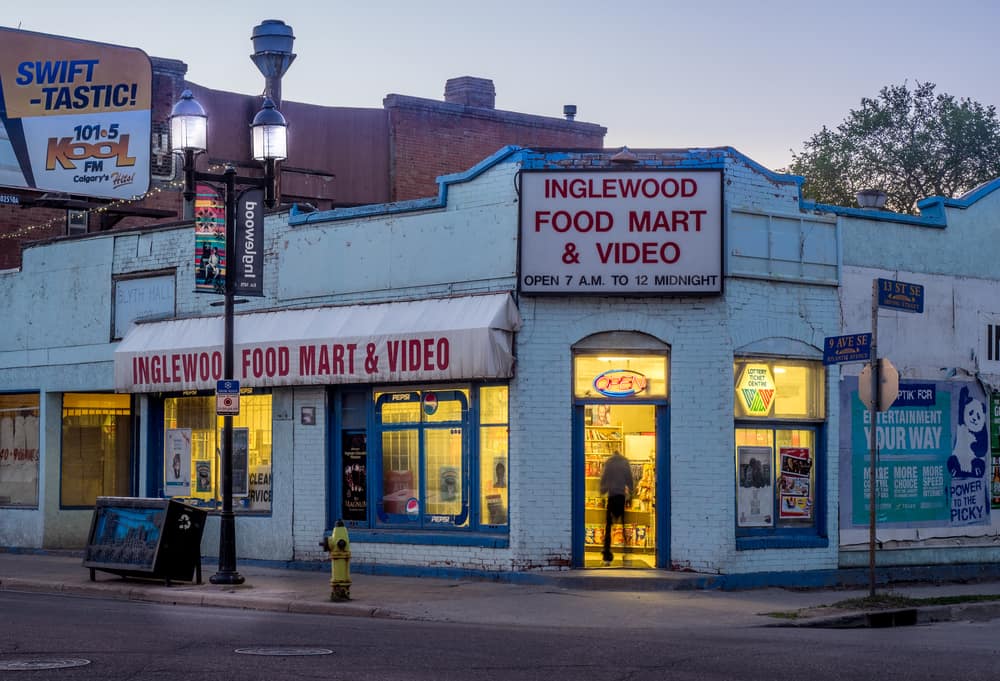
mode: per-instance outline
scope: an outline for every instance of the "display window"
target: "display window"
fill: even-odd
[[[11,507],[38,507],[39,457],[39,393],[20,394],[0,394],[0,506]]]
[[[485,386],[480,389],[479,430],[479,475],[480,479],[479,516],[483,524],[494,526],[506,526],[508,522],[507,514],[508,502],[508,476],[509,464],[508,447],[509,439],[508,416],[509,411],[508,404],[509,392],[507,386]]]
[[[366,463],[364,485],[345,479],[344,499],[358,495],[353,491],[363,487],[375,504],[374,526],[428,530],[485,530],[503,528],[507,526],[508,446],[508,386],[463,386],[443,388],[410,388],[374,392],[377,453]],[[357,466],[357,434],[344,431],[344,465]]]
[[[131,421],[130,396],[126,394],[105,394],[67,393],[63,395],[62,422],[60,503],[62,507],[93,507],[98,496],[131,496]]]
[[[667,356],[663,353],[653,354],[630,354],[607,352],[599,354],[577,354],[574,358],[574,397],[578,399],[612,399],[616,401],[634,399],[641,400],[668,398]]]
[[[735,426],[736,524],[738,537],[762,537],[803,533],[815,535],[822,527],[820,484],[823,460],[818,448],[825,411],[823,398],[825,374],[821,362],[765,358],[736,359],[734,369],[736,422]]]
[[[216,398],[210,395],[169,397],[164,400],[164,448],[163,465],[164,495],[189,504],[212,510],[221,510],[222,500],[220,463],[223,417],[216,414]],[[233,511],[239,513],[269,513],[272,508],[272,397],[270,393],[240,394],[240,414],[232,416],[233,436]]]
[[[737,359],[734,364],[735,386],[735,418],[794,420],[821,420],[825,418],[825,374],[821,363],[802,360],[750,359]]]

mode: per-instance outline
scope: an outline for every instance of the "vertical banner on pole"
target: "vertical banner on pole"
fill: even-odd
[[[235,236],[235,249],[233,277],[234,294],[263,297],[263,210],[264,190],[259,188],[245,189],[238,197]]]
[[[218,191],[209,185],[199,184],[196,189],[196,194],[194,210],[195,214],[195,269],[196,275],[195,292],[223,293],[224,289],[226,262],[225,213],[224,202]]]

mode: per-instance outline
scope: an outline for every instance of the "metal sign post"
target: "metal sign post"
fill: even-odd
[[[869,482],[869,503],[870,507],[869,520],[869,596],[874,597],[876,592],[875,581],[876,516],[877,435],[878,391],[879,380],[877,342],[878,302],[878,286],[879,280],[874,280],[873,284],[872,299],[872,328],[870,360],[871,380],[871,392],[872,398],[869,408],[870,423],[869,428],[869,455],[870,459]]]
[[[877,327],[879,306],[904,312],[924,313],[924,285],[879,278],[875,278],[872,287],[872,325],[870,363],[871,397],[869,405],[870,429],[869,454],[870,458],[869,481],[870,526],[869,549],[869,597],[875,597],[876,504],[877,496],[877,413],[891,407],[892,400],[883,399],[880,389],[880,366],[877,349]],[[898,381],[898,374],[890,374],[891,379]],[[890,363],[888,369],[893,370]]]

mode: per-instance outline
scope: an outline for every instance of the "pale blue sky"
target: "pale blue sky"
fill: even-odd
[[[607,126],[606,146],[656,147],[733,146],[769,168],[783,167],[821,125],[836,126],[863,96],[875,96],[883,85],[930,80],[942,92],[1000,105],[995,73],[1000,60],[1000,0],[837,0],[833,2],[770,0],[615,0],[505,0],[499,3],[464,0],[337,0],[120,2],[34,0],[6,6],[0,24],[28,30],[138,47],[152,56],[180,59],[189,65],[188,78],[204,86],[247,93],[260,93],[264,81],[250,61],[252,28],[264,19],[282,19],[294,28],[296,60],[283,82],[283,99],[335,106],[378,107],[388,92],[441,100],[446,79],[467,74],[494,79],[497,108],[560,117],[564,103],[577,104],[579,120]]]

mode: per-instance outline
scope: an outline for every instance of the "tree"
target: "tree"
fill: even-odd
[[[805,177],[803,195],[818,202],[855,207],[857,191],[875,188],[887,193],[886,207],[897,212],[916,213],[916,202],[930,196],[958,197],[983,182],[1000,177],[1000,123],[994,106],[935,92],[935,84],[917,82],[911,91],[906,84],[883,86],[877,98],[863,98],[859,109],[851,110],[844,122],[833,131],[825,127],[805,142],[803,152],[794,155],[788,171]]]

